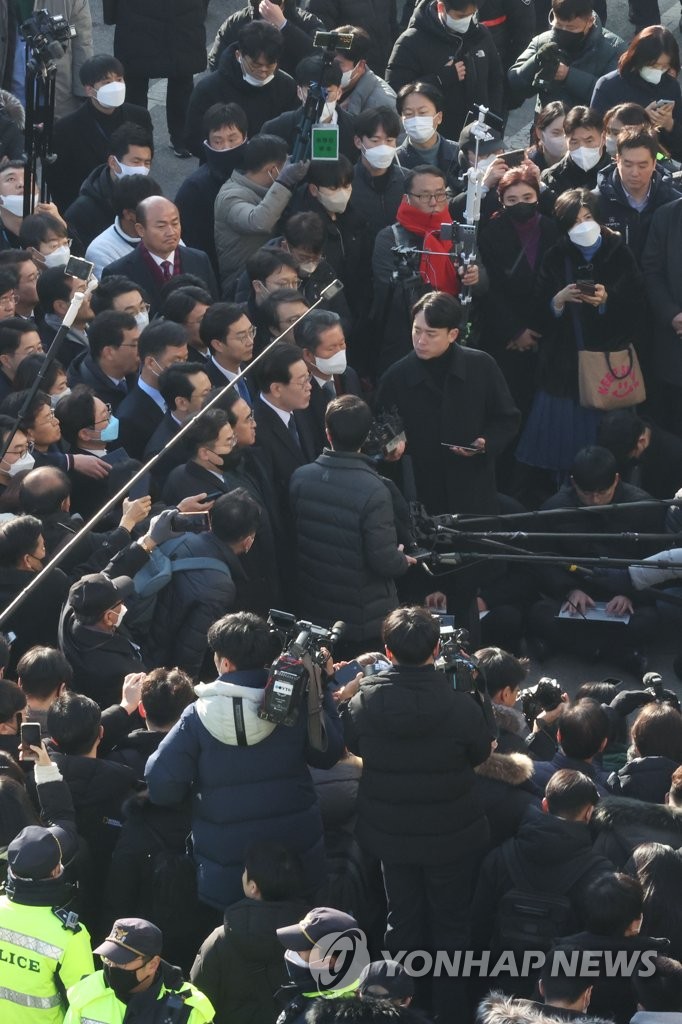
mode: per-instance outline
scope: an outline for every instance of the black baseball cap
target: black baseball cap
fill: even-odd
[[[319,907],[310,911],[302,920],[295,924],[277,929],[277,936],[282,945],[287,949],[298,952],[312,950],[321,939],[334,933],[356,932],[359,938],[363,936],[357,921],[350,915],[333,908],[325,907]]]
[[[111,579],[103,573],[97,573],[84,576],[69,589],[68,604],[77,615],[83,615],[87,617],[103,615],[106,611],[116,606],[132,594],[134,587],[132,579],[126,576]]]
[[[161,954],[163,942],[162,932],[157,926],[146,920],[138,918],[125,918],[116,920],[113,925],[109,936],[93,951],[116,965],[126,965],[141,957],[148,958]]]
[[[359,979],[358,990],[361,995],[377,998],[402,1000],[414,996],[414,980],[405,970],[400,963],[392,960],[381,960],[369,963],[363,970]]]
[[[26,879],[37,880],[48,878],[52,872],[60,863],[69,861],[75,851],[74,836],[56,825],[50,828],[34,825],[24,827],[7,848],[7,859],[9,868],[14,876]]]
[[[498,130],[486,125],[486,132],[492,136],[492,139],[488,141],[481,141],[479,144],[479,157],[485,157],[501,149],[503,144],[503,136]],[[471,134],[471,130],[476,122],[470,122],[465,125],[460,134],[458,142],[461,149],[470,150],[474,150],[476,142],[475,137]]]

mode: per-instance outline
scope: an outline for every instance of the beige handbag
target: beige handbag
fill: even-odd
[[[591,351],[580,348],[578,352],[579,398],[581,406],[601,410],[612,410],[636,405],[646,400],[646,390],[635,348],[631,345],[624,350],[609,352]]]

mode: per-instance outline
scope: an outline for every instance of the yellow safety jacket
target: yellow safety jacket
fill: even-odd
[[[4,895],[0,895],[0,1020],[13,1024],[61,1024],[66,1010],[65,990],[94,970],[89,932],[81,925],[77,925],[77,931],[67,927],[50,906],[32,906],[11,901]]]
[[[63,1024],[121,1024],[129,1007],[117,998],[113,990],[106,985],[102,970],[88,976],[68,990],[67,997],[70,1004]],[[185,1004],[192,1009],[186,1024],[206,1024],[214,1020],[214,1009],[209,999],[189,982],[185,982],[177,991],[185,1000]],[[159,1003],[171,991],[162,984],[158,996]]]

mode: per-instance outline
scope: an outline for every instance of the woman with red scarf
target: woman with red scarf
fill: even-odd
[[[475,263],[461,271],[450,259],[452,242],[440,240],[441,224],[453,224],[449,211],[445,174],[435,166],[421,165],[410,172],[405,180],[405,193],[397,212],[397,223],[381,230],[376,237],[373,258],[374,294],[373,317],[378,327],[381,346],[379,357],[380,372],[411,351],[411,308],[424,293],[437,290],[457,297],[463,287],[476,287],[479,283],[479,268]],[[403,265],[393,250],[397,245],[419,250],[418,255],[405,258]]]

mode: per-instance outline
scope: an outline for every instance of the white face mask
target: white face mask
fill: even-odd
[[[601,232],[600,225],[594,221],[584,221],[573,226],[568,232],[568,236],[573,243],[584,248],[590,248],[597,242]]]
[[[149,322],[149,313],[146,311],[135,313],[134,318],[137,325],[141,330],[148,326]]]
[[[264,79],[254,77],[245,70],[243,62],[240,59],[240,64],[243,78],[246,83],[256,87],[262,87],[270,83],[274,79],[275,75],[273,72]]]
[[[115,624],[114,623],[115,628],[119,628],[126,613],[128,609],[124,604],[121,604],[117,617]]]
[[[649,66],[645,66],[639,69],[639,73],[643,80],[651,84],[655,85],[659,84],[663,76],[666,72],[660,69]]]
[[[565,136],[553,136],[546,132],[540,131],[540,138],[542,142],[543,151],[556,162],[563,158],[567,150],[567,146]]]
[[[103,106],[111,108],[116,108],[120,106],[124,103],[126,95],[126,86],[124,82],[113,81],[102,86],[97,90],[96,95],[97,101]]]
[[[377,169],[387,169],[392,164],[396,154],[396,148],[383,144],[370,148],[363,147],[363,154],[370,165]]]
[[[8,467],[6,471],[9,477],[13,477],[24,471],[29,471],[33,469],[35,463],[35,459],[30,452],[27,452]]]
[[[67,387],[67,388],[57,393],[50,396],[50,400],[52,408],[55,408],[61,399],[71,394],[71,389]]]
[[[581,146],[574,150],[570,151],[570,157],[576,165],[586,172],[593,168],[599,162],[601,155],[601,149],[599,148]]]
[[[319,265],[318,262],[310,261],[308,262],[303,262],[299,263],[299,270],[305,274],[310,275],[314,273]]]
[[[352,76],[355,70],[355,66],[349,70],[342,73],[340,85],[342,89],[347,88],[351,81]]]
[[[346,209],[351,197],[352,192],[352,188],[340,188],[333,191],[324,193],[320,189],[318,192],[318,198],[322,206],[330,213],[343,213]]]
[[[335,375],[343,374],[347,368],[346,350],[344,349],[334,354],[332,357],[327,358],[315,357],[315,363],[318,369],[324,374]]]
[[[446,14],[444,17],[444,23],[448,29],[459,34],[465,34],[468,30],[473,20],[474,20],[473,15],[455,19]]]
[[[606,137],[605,144],[605,150],[608,155],[612,157],[616,156],[617,152],[617,138],[610,135]]]
[[[2,196],[2,207],[9,213],[19,217],[23,217],[24,196],[23,195],[12,195]]]
[[[485,172],[492,164],[495,161],[496,157],[494,154],[490,156],[483,158],[479,158],[477,169]]]
[[[119,170],[114,172],[116,178],[120,180],[121,178],[134,175],[140,175],[147,176],[150,172],[150,168],[143,166],[135,166],[127,165],[117,160]]]
[[[433,136],[434,132],[434,118],[431,116],[416,116],[403,119],[403,126],[410,140],[417,142],[425,142]]]
[[[335,99],[334,101],[326,100],[325,103],[322,114],[322,121],[331,119],[337,105],[337,101]]]
[[[43,256],[44,261],[46,266],[51,268],[65,266],[70,258],[70,246],[65,244],[60,246],[52,252]]]

